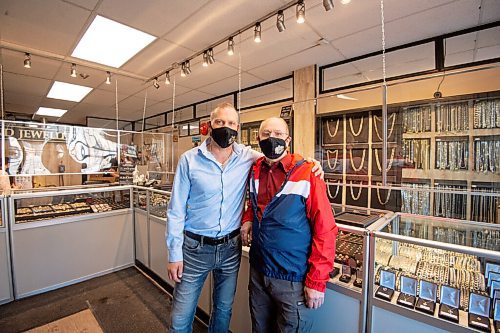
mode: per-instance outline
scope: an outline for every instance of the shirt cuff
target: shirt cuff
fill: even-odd
[[[313,289],[317,291],[322,292],[324,293],[326,289],[326,282],[322,282],[314,281],[307,277],[306,276],[305,285],[305,286],[311,289]]]
[[[183,257],[182,248],[180,249],[169,250],[169,262],[176,262],[183,261]]]

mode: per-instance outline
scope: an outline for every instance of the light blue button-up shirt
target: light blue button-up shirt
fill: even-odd
[[[181,155],[176,171],[173,185],[172,194],[167,211],[167,219],[166,242],[169,253],[169,262],[183,261],[182,247],[183,243],[183,231],[186,230],[201,235],[212,237],[220,237],[230,233],[241,226],[248,175],[253,162],[262,155],[249,147],[234,142],[232,155],[223,167],[207,148],[208,138],[198,147],[193,148]]]

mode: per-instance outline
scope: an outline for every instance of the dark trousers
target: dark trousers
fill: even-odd
[[[252,331],[255,333],[260,333],[281,332],[285,333],[292,332],[310,332],[313,324],[314,310],[307,308],[305,304],[303,288],[304,288],[303,282],[294,282],[272,278],[265,276],[253,267],[251,267],[249,286],[250,303],[250,307],[252,322]]]

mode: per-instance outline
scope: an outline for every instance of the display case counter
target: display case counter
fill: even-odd
[[[494,298],[500,298],[500,225],[415,215],[401,213],[397,213],[391,219],[377,223],[371,237],[370,246],[372,255],[370,262],[370,276],[373,280],[369,293],[368,326],[369,332],[379,332],[396,331],[404,326],[406,332],[493,332],[494,323],[492,314],[499,311],[499,302],[494,302]]]
[[[54,289],[101,275],[133,265],[134,261],[133,235],[134,231],[131,204],[131,188],[124,186],[105,188],[70,190],[15,194],[8,198],[9,205],[10,237],[12,253],[12,267],[15,298],[20,298]]]
[[[391,212],[354,207],[331,205],[335,212],[335,218],[339,230],[336,243],[336,254],[334,266],[334,270],[330,275],[331,279],[327,284],[327,288],[325,296],[325,302],[321,308],[317,310],[317,316],[313,328],[313,332],[328,332],[333,327],[341,328],[341,332],[365,332],[368,289],[368,271],[365,267],[365,263],[369,262],[369,228],[371,224],[388,219],[392,216]]]
[[[4,196],[0,196],[0,304],[6,303],[13,300],[13,294],[11,274],[10,257],[10,249],[7,223],[8,223],[6,207],[6,199]]]
[[[147,267],[150,268],[149,257],[149,233],[148,210],[148,190],[145,188],[137,187],[133,187],[133,196],[134,218],[134,239],[135,259]]]

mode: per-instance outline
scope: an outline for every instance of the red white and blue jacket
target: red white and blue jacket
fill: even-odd
[[[259,186],[259,173],[265,157],[258,159],[252,168],[250,183],[250,202],[243,218],[244,222],[253,220],[252,231],[252,242],[250,250],[250,264],[268,277],[297,282],[304,282],[306,287],[324,292],[334,262],[336,237],[338,231],[327,195],[325,182],[311,172],[313,164],[304,162],[303,158],[297,154],[292,154],[292,161],[285,180],[281,188],[268,204],[262,213],[260,222],[257,213],[257,198]]]

